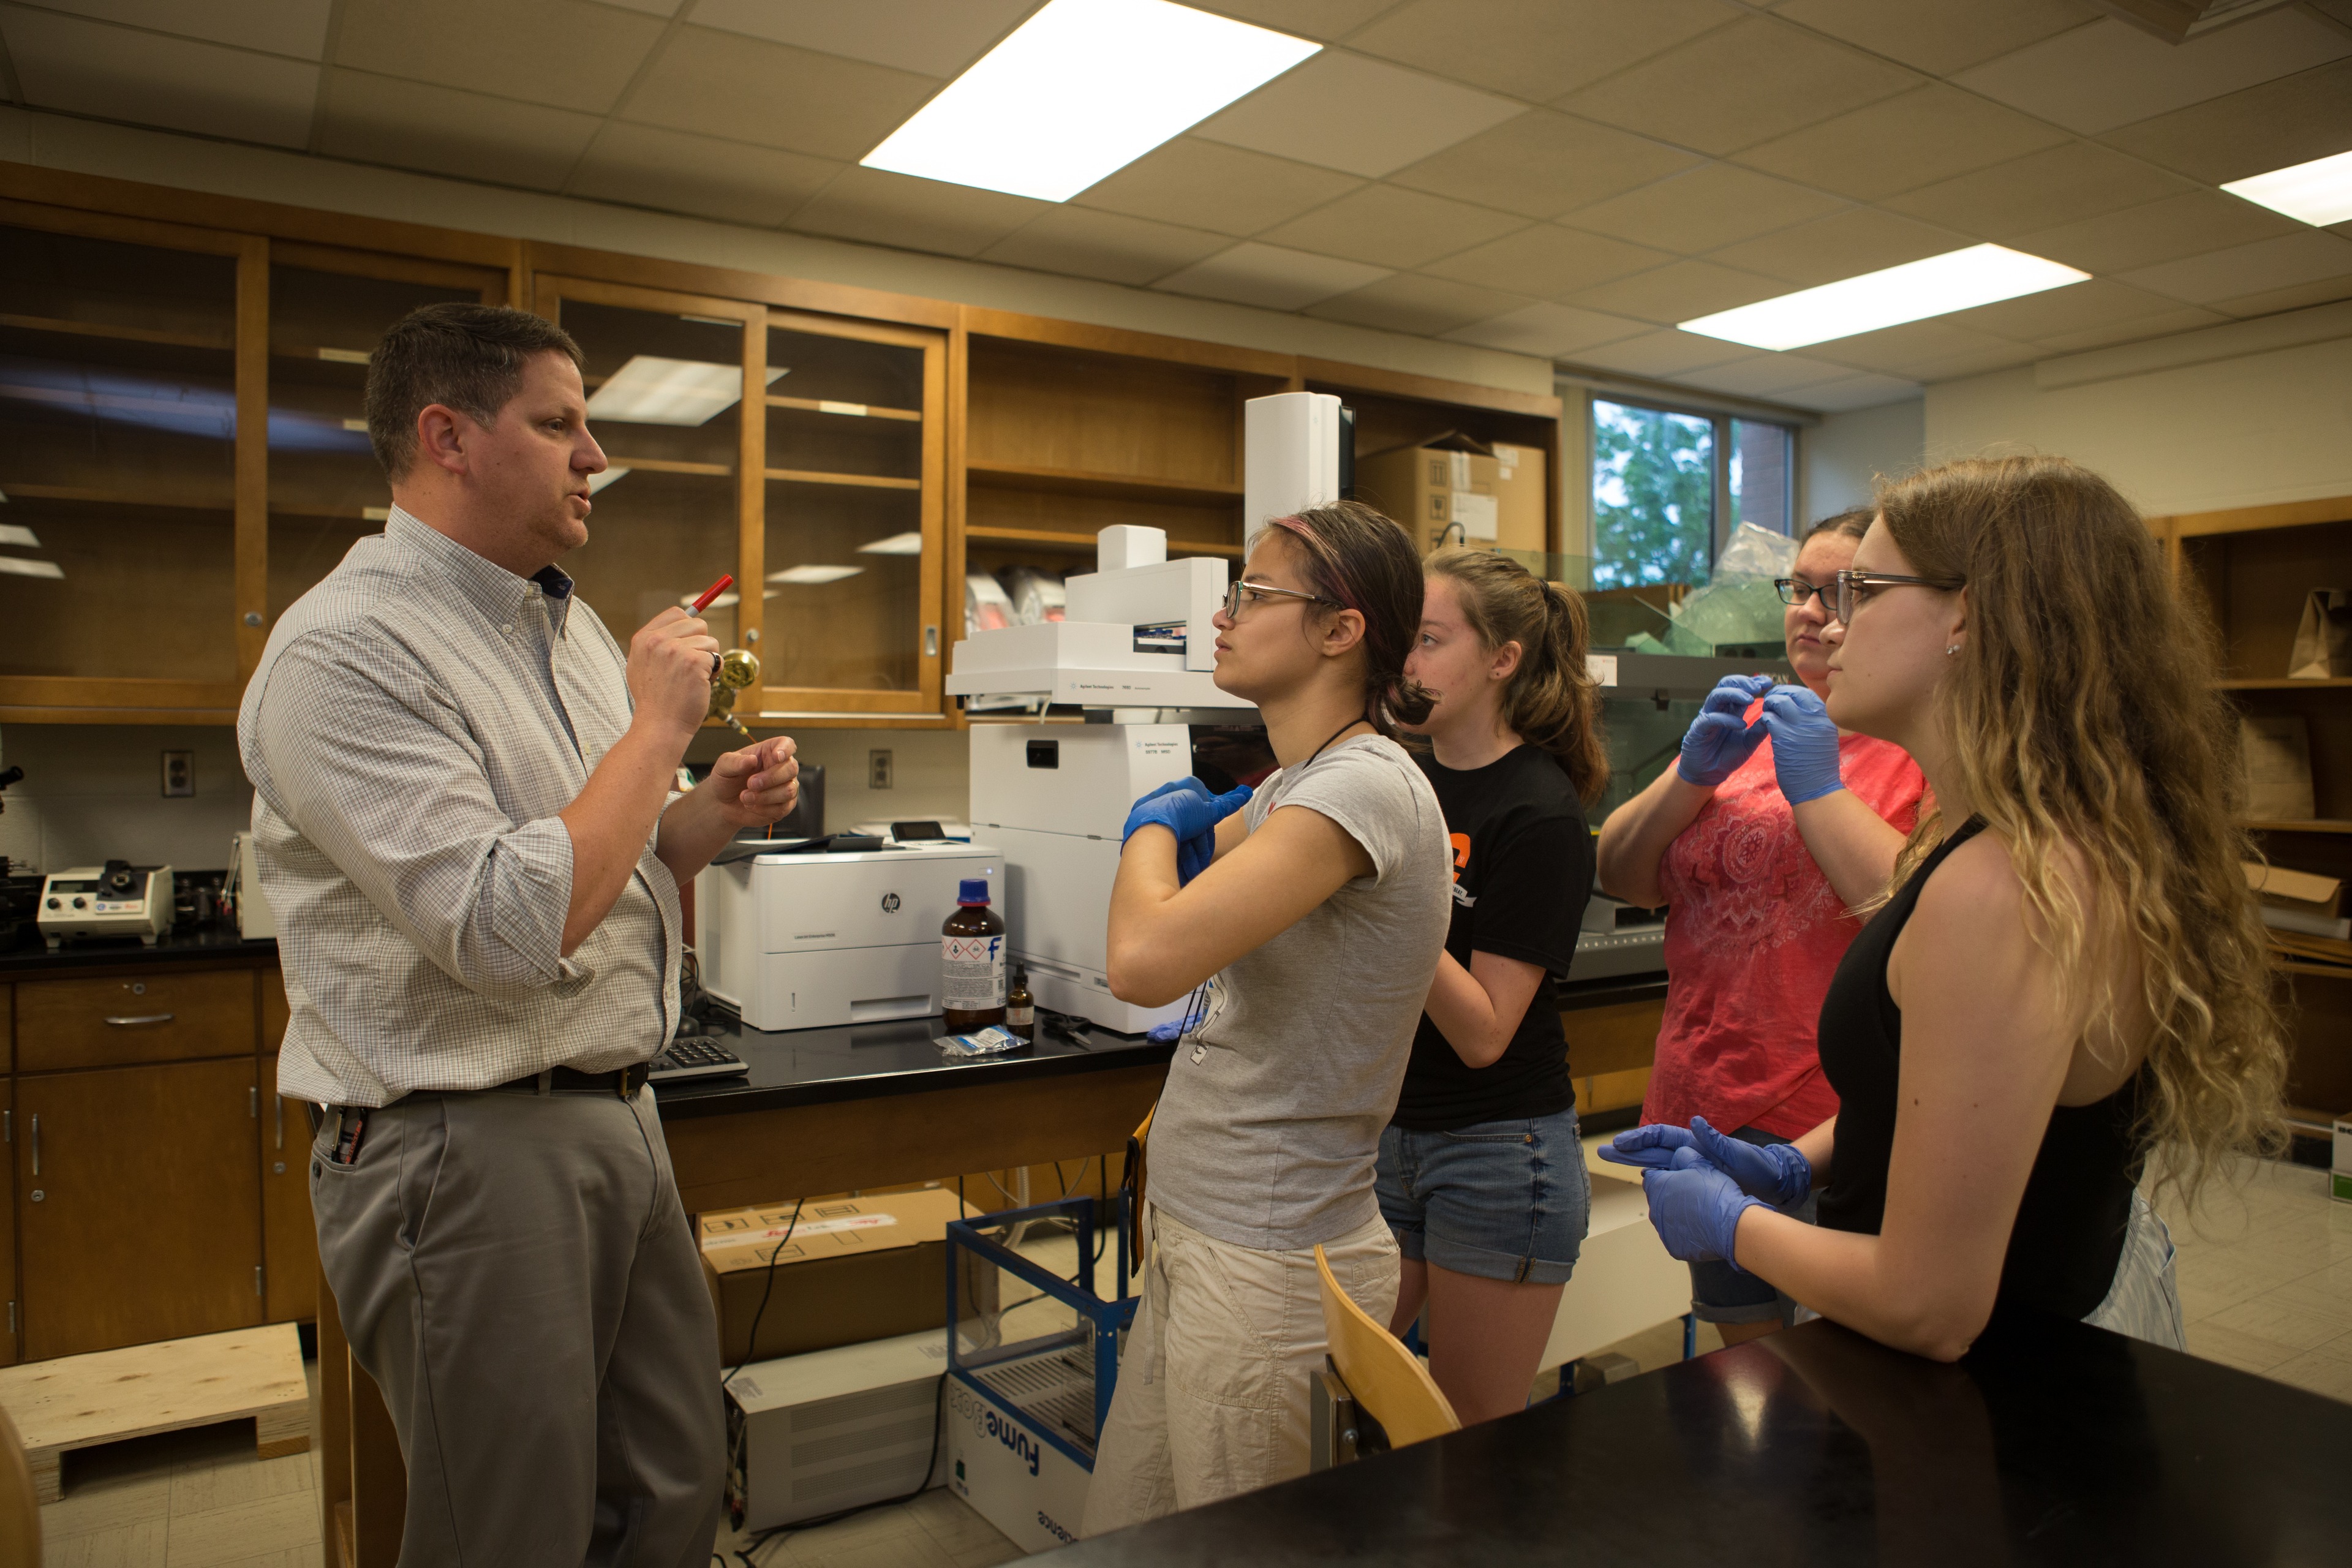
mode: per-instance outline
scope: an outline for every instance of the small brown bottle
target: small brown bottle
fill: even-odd
[[[1006,1027],[1025,1039],[1034,1041],[1035,1030],[1034,999],[1028,986],[1024,969],[1016,967],[1006,997]]]
[[[960,885],[957,910],[942,925],[942,980],[943,1022],[948,1034],[957,1034],[1006,1022],[1005,921],[989,907],[989,887],[986,879],[962,879]]]

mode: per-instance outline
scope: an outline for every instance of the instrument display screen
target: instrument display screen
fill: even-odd
[[[54,879],[48,884],[50,891],[65,893],[91,893],[100,891],[100,883],[94,879]]]

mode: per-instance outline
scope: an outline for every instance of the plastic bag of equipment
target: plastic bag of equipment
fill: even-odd
[[[975,571],[968,574],[965,605],[965,636],[969,637],[982,630],[1000,629],[1017,623],[1014,603],[994,576],[987,573]]]
[[[1692,592],[1671,610],[1676,624],[1712,647],[1780,642],[1783,633],[1783,606],[1771,579],[1790,574],[1799,549],[1795,540],[1742,521],[1717,561],[1709,584]]]
[[[1003,569],[997,575],[1013,606],[1014,624],[1026,625],[1060,621],[1066,619],[1066,597],[1062,574],[1024,565]]]

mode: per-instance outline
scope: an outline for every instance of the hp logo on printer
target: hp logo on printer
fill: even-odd
[[[880,907],[885,914],[894,914],[899,911],[902,906],[901,897],[897,892],[887,892],[881,897]]]

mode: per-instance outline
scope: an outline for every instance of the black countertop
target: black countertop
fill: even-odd
[[[10,978],[45,971],[72,972],[78,970],[206,962],[275,960],[278,943],[271,939],[242,940],[232,924],[200,930],[165,933],[150,948],[132,937],[69,939],[55,952],[38,940],[0,952],[0,978]]]
[[[1989,1335],[1957,1366],[1923,1362],[1822,1321],[1434,1440],[1078,1544],[1038,1561],[1069,1568],[1323,1562],[1395,1565],[1572,1563],[1730,1568],[1742,1564],[2313,1564],[2352,1562],[2352,1405],[2077,1323],[2050,1320]]]
[[[949,1058],[932,1042],[946,1030],[940,1017],[782,1032],[751,1029],[729,1017],[705,1030],[751,1066],[748,1077],[658,1083],[655,1089],[664,1120],[873,1099],[878,1097],[1135,1067],[1164,1066],[1173,1054],[1173,1045],[1090,1030],[1087,1047],[1047,1035],[1041,1026],[1034,1044],[1009,1055],[967,1061]]]

